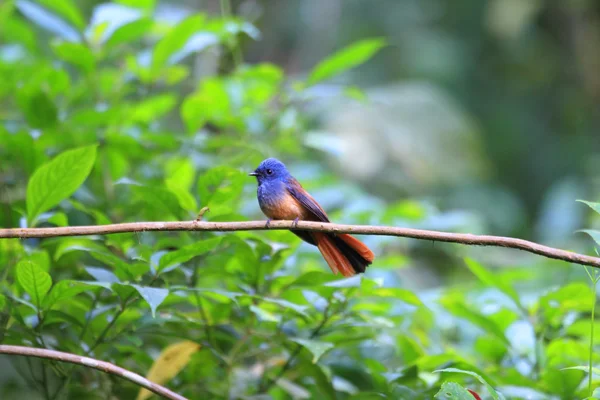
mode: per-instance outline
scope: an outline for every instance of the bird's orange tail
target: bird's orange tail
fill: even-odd
[[[356,275],[354,274],[364,272],[367,266],[371,264],[375,256],[370,249],[359,240],[347,234],[340,234],[336,235],[319,232],[313,232],[312,235],[318,248],[333,272],[336,273],[340,272],[346,277]]]

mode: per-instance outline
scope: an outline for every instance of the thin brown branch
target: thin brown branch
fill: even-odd
[[[167,399],[176,400],[187,400],[186,398],[162,386],[152,382],[137,374],[107,362],[73,354],[52,350],[20,346],[6,345],[0,345],[0,354],[18,355],[22,356],[48,359],[80,365],[91,368],[110,374],[118,376],[161,396]]]
[[[154,231],[230,231],[269,230],[301,230],[325,232],[404,237],[425,240],[457,243],[467,245],[493,246],[517,249],[540,255],[549,258],[600,268],[600,258],[585,255],[550,247],[521,239],[496,236],[452,233],[406,228],[383,226],[348,225],[303,221],[299,221],[296,228],[294,221],[271,221],[267,229],[265,221],[223,222],[189,221],[179,222],[144,222],[91,226],[54,227],[50,228],[28,228],[0,229],[0,238],[42,238],[68,236],[103,235],[120,233]]]

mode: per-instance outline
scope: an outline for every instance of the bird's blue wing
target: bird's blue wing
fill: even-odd
[[[286,183],[286,187],[288,191],[292,196],[296,200],[306,209],[313,215],[316,221],[330,222],[325,212],[312,196],[307,192],[303,189],[299,182],[294,178],[289,178]]]

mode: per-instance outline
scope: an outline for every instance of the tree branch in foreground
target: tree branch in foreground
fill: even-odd
[[[452,233],[415,229],[383,226],[347,225],[317,222],[301,221],[296,224],[292,221],[271,221],[267,229],[265,221],[223,222],[210,222],[195,220],[197,221],[165,222],[144,222],[89,226],[56,227],[48,228],[28,228],[0,229],[0,238],[40,238],[70,236],[99,235],[152,231],[238,231],[261,230],[299,230],[340,233],[405,237],[426,240],[457,243],[467,245],[474,245],[504,247],[522,250],[549,258],[600,268],[600,258],[585,255],[541,245],[536,243],[521,239],[507,237]]]
[[[145,388],[167,399],[174,400],[187,400],[185,397],[181,396],[164,387],[154,383],[139,375],[110,363],[90,358],[68,353],[45,349],[8,345],[0,345],[0,354],[16,355],[49,359],[80,365],[118,376]]]

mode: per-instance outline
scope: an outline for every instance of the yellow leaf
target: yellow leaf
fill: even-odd
[[[174,377],[188,364],[192,354],[199,350],[200,345],[191,341],[185,341],[172,344],[165,348],[154,362],[146,377],[149,381],[162,385]],[[146,389],[141,389],[136,400],[146,400],[153,394]]]

